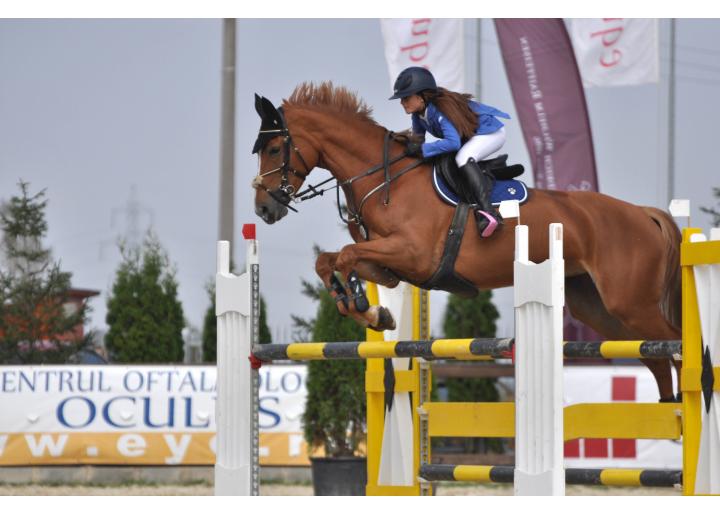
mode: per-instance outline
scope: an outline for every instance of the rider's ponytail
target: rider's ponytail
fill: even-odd
[[[438,87],[436,91],[427,90],[422,92],[421,95],[426,103],[431,102],[451,121],[458,131],[462,139],[463,143],[473,137],[478,126],[478,115],[469,107],[468,102],[472,99],[472,95],[453,92],[442,87]]]

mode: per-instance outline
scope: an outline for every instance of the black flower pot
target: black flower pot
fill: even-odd
[[[362,496],[366,495],[367,471],[367,461],[365,457],[321,457],[319,458],[311,458],[311,465],[313,482],[314,496]]]

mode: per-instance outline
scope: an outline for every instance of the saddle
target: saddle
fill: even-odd
[[[463,199],[468,198],[466,187],[458,178],[460,176],[455,158],[455,153],[445,153],[434,158],[433,163],[436,171],[452,191],[456,192]],[[480,167],[497,181],[510,180],[524,174],[524,168],[521,164],[507,165],[508,154],[504,154],[489,160],[483,160],[476,162]]]
[[[465,184],[458,180],[459,174],[454,154],[443,154],[433,159],[434,171],[434,186],[443,200],[456,208],[448,231],[442,256],[438,267],[430,279],[421,284],[415,284],[424,289],[438,289],[447,291],[464,298],[471,298],[477,296],[478,290],[473,284],[455,271],[455,262],[457,258],[467,222],[470,206],[467,202],[468,195]],[[507,166],[507,153],[490,160],[478,161],[478,165],[494,179],[493,193],[498,192],[497,204],[504,199],[518,199],[522,203],[528,200],[527,189],[523,183],[511,180],[525,172],[523,166],[519,164]],[[444,189],[443,185],[451,190]]]

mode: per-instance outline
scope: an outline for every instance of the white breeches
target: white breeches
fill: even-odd
[[[489,134],[477,135],[467,141],[456,154],[456,161],[458,166],[462,166],[466,164],[469,159],[473,158],[476,162],[485,159],[492,154],[498,151],[504,144],[506,140],[505,130],[502,126],[498,131]]]

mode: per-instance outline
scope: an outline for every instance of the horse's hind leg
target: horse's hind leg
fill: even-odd
[[[666,359],[639,359],[652,373],[658,385],[660,396],[660,402],[672,402],[677,401],[673,391],[673,386],[671,366],[670,360]]]
[[[585,323],[608,339],[615,340],[654,339],[677,339],[677,332],[663,317],[658,306],[649,305],[630,292],[631,285],[625,287],[629,301],[611,304],[612,313],[605,305],[594,283],[588,274],[575,277],[566,278],[566,301],[574,317]],[[656,381],[661,401],[672,401],[674,397],[670,361],[662,359],[641,359],[642,363],[649,369]],[[637,303],[632,304],[633,297]]]
[[[653,304],[648,302],[640,303],[641,299],[638,295],[634,295],[638,303],[629,305],[626,303],[623,310],[615,310],[615,314],[630,330],[634,339],[663,340],[669,340],[680,339],[681,335],[664,317],[658,303]],[[658,385],[661,401],[673,401],[674,396],[673,389],[673,383],[670,359],[641,359],[654,376]]]
[[[628,329],[615,317],[608,312],[589,274],[585,274],[565,278],[565,296],[567,305],[573,317],[587,325],[610,340],[625,340],[631,337]]]

